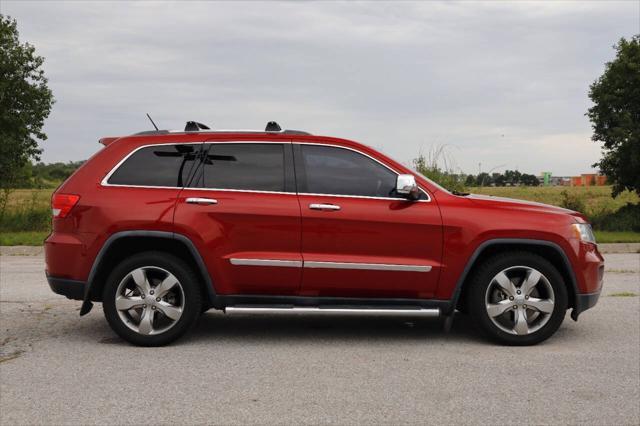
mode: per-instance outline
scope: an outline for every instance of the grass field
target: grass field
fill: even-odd
[[[14,210],[20,208],[28,204],[35,203],[34,208],[49,208],[50,206],[51,195],[55,189],[53,188],[48,188],[46,189],[16,189],[11,194],[8,201],[8,210]]]
[[[16,246],[20,245],[31,246],[40,246],[49,233],[49,231],[20,231],[18,232],[0,232],[0,246]]]
[[[615,199],[611,197],[611,186],[579,187],[566,187],[556,186],[554,187],[477,187],[469,188],[470,192],[474,193],[534,201],[558,206],[562,206],[563,196],[563,191],[580,199],[584,202],[586,208],[584,212],[587,216],[591,216],[605,212],[613,212],[617,210],[628,203],[638,203],[639,199],[637,194],[627,191],[619,195]]]
[[[49,232],[50,220],[50,199],[53,189],[28,190],[21,189],[14,191],[9,199],[4,221],[0,226],[0,245],[40,245]],[[636,203],[640,201],[635,193],[626,192],[613,199],[611,195],[611,187],[598,187],[478,187],[468,189],[473,193],[528,200],[555,205],[562,205],[563,197],[562,191],[567,191],[570,195],[581,200],[585,207],[584,213],[589,217],[602,216],[616,211],[628,203]],[[628,242],[640,242],[640,233],[628,231],[618,232],[597,231],[596,236],[599,243]]]

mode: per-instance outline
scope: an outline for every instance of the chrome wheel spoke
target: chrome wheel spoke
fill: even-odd
[[[156,306],[161,312],[169,318],[175,321],[179,319],[182,314],[182,309],[178,307],[172,305],[166,302],[159,302]]]
[[[138,327],[138,333],[147,335],[152,333],[153,329],[153,322],[155,315],[155,311],[149,308],[144,308]]]
[[[182,316],[185,306],[185,295],[182,284],[178,280],[170,271],[156,266],[149,265],[136,268],[123,277],[117,288],[114,300],[117,314],[124,325],[134,332],[143,335],[158,335],[163,333],[175,326]]]
[[[494,277],[495,282],[498,284],[502,291],[506,293],[509,296],[515,296],[516,292],[515,284],[511,281],[503,271]]]
[[[487,314],[494,326],[506,333],[521,336],[535,333],[548,323],[554,312],[555,298],[553,286],[543,274],[530,266],[522,265],[516,265],[504,269],[496,274],[492,279],[486,289],[484,302]]]
[[[136,307],[144,306],[144,302],[142,298],[137,296],[130,297],[128,296],[118,296],[115,303],[116,309],[122,311],[126,311]]]
[[[150,289],[150,285],[146,273],[143,268],[138,268],[131,272],[131,276],[137,287],[140,289],[143,294],[148,294]]]
[[[514,314],[515,314],[514,319],[515,321],[513,330],[519,335],[525,335],[529,333],[529,325],[527,319],[526,310],[521,308],[516,310]]]
[[[179,283],[176,277],[170,274],[156,287],[155,292],[155,296],[161,298],[169,291]]]
[[[526,302],[528,307],[540,312],[548,314],[552,313],[554,309],[554,305],[555,305],[553,301],[549,299],[529,298]]]
[[[536,270],[532,269],[529,269],[524,280],[523,281],[521,286],[521,290],[524,295],[529,295],[531,292],[539,282],[542,276],[542,274]]]
[[[498,316],[502,314],[506,311],[512,308],[513,304],[510,300],[503,300],[497,303],[491,303],[486,305],[487,312],[490,317],[494,317]]]

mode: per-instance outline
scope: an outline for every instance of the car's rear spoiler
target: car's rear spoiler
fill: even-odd
[[[99,143],[105,146],[105,147],[109,145],[115,141],[116,140],[120,138],[121,137],[106,137],[99,139]]]

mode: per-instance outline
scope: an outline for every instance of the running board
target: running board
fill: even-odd
[[[440,311],[437,307],[433,309],[421,308],[348,308],[301,307],[263,307],[241,306],[229,306],[224,309],[226,314],[241,313],[257,314],[264,313],[268,314],[291,313],[320,314],[358,315],[387,316],[409,316],[440,317]]]

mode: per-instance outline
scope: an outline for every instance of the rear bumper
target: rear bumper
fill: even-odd
[[[571,313],[571,318],[575,321],[577,321],[579,315],[586,310],[591,308],[596,305],[602,291],[592,293],[584,294],[580,294],[576,295],[575,304],[574,308]]]
[[[51,289],[53,292],[64,296],[70,299],[77,300],[83,300],[86,286],[86,283],[82,281],[70,280],[70,279],[47,276],[47,280]]]

